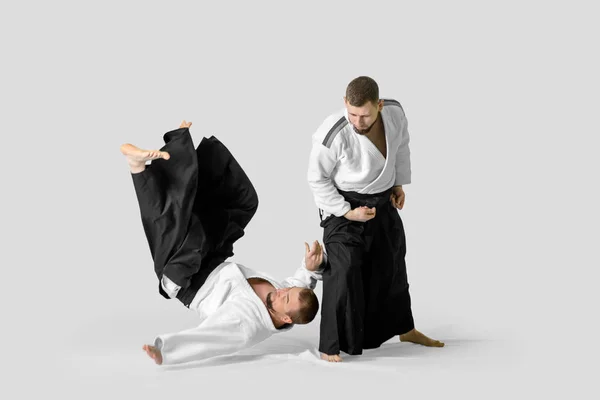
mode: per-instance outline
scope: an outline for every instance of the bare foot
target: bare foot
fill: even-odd
[[[322,353],[321,354],[321,359],[330,362],[342,362],[342,358],[338,355],[329,355]]]
[[[181,123],[179,128],[187,128],[191,127],[192,123],[193,122],[187,122],[184,120],[183,119],[182,123]]]
[[[161,158],[167,160],[171,157],[168,152],[161,151],[157,150],[144,150],[137,147],[131,144],[127,143],[121,146],[120,150],[126,157],[132,173],[138,173],[144,171],[146,161],[153,160]]]
[[[431,339],[415,329],[414,329],[404,334],[400,335],[400,342],[410,342],[423,345],[429,347],[444,347],[444,343],[437,340]]]
[[[160,350],[153,346],[149,345],[145,345],[144,344],[143,349],[148,355],[150,357],[154,360],[156,364],[161,365],[162,363],[162,356]]]

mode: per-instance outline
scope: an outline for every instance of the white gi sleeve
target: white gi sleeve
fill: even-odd
[[[199,326],[175,333],[160,335],[155,338],[154,344],[161,352],[163,360],[163,365],[177,364],[201,360],[213,357],[232,354],[260,343],[271,335],[269,331],[261,327],[259,317],[251,313],[238,312],[239,304],[231,302],[224,305],[215,313],[206,318]]]
[[[333,215],[340,217],[351,210],[351,206],[338,191],[331,178],[331,174],[337,164],[338,158],[334,150],[323,145],[321,142],[313,141],[313,146],[310,154],[307,178],[310,187],[317,207]]]
[[[403,185],[411,183],[411,171],[410,154],[409,143],[410,139],[407,127],[407,118],[403,115],[400,122],[400,144],[396,156],[395,165],[396,173],[394,185]]]
[[[304,256],[302,259],[302,264],[296,271],[293,276],[290,277],[281,282],[284,287],[302,287],[312,289],[314,289],[318,280],[322,280],[322,273],[327,262],[327,256],[325,252],[323,254],[324,258],[320,268],[315,271],[311,271],[306,268]]]

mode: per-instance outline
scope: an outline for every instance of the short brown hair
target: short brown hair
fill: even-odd
[[[318,311],[319,307],[319,302],[317,297],[313,290],[304,288],[299,292],[299,297],[298,297],[300,306],[298,310],[290,314],[289,316],[292,320],[292,324],[307,324],[311,322],[315,317]]]
[[[348,85],[346,91],[346,99],[351,106],[360,107],[369,102],[376,104],[379,102],[379,93],[378,84],[372,78],[365,76],[361,76],[352,80]]]

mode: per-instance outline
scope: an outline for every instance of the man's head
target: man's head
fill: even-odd
[[[353,126],[356,133],[363,135],[367,134],[376,123],[379,113],[383,107],[383,102],[379,98],[379,91],[377,83],[371,78],[366,76],[360,76],[351,81],[348,85],[344,99],[346,108],[348,113],[348,119]]]
[[[275,318],[285,324],[306,324],[312,321],[318,312],[319,306],[318,300],[313,290],[305,288],[291,287],[276,290],[268,293],[266,301],[268,310]]]

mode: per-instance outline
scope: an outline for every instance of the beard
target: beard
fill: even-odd
[[[356,128],[357,127],[353,125],[353,128],[356,133],[360,135],[365,135],[369,133],[374,126],[378,121],[379,117],[379,111],[374,122],[368,127],[364,129],[360,129]]]
[[[275,311],[273,308],[272,296],[273,292],[269,292],[267,295],[266,300],[267,309],[274,312]]]

